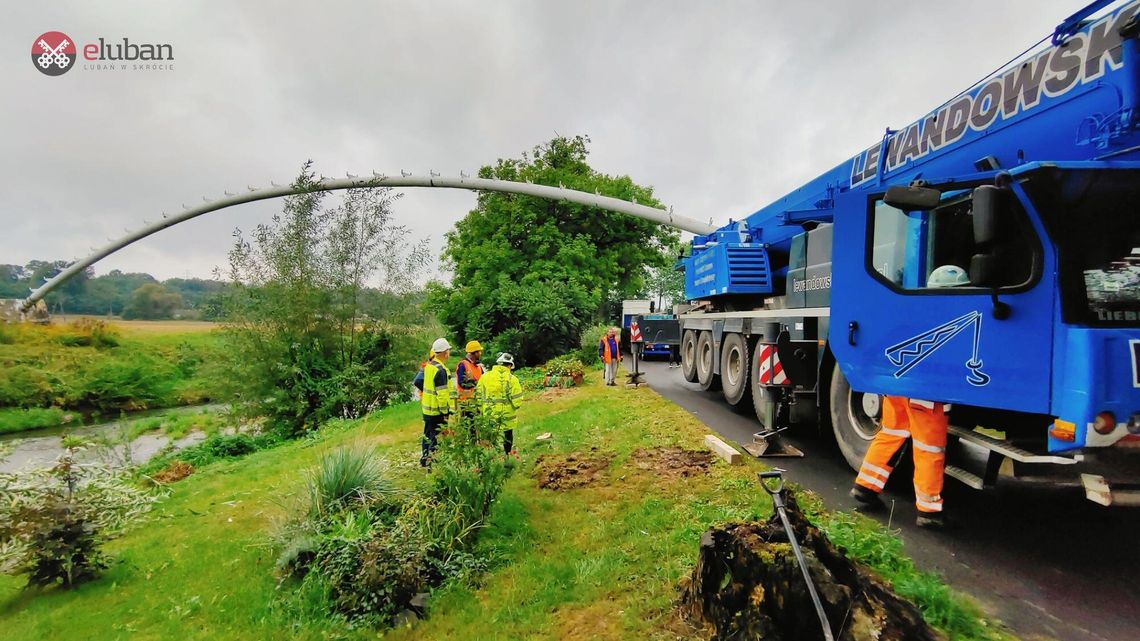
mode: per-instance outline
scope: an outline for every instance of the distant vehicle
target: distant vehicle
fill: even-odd
[[[655,314],[655,306],[652,300],[641,299],[627,299],[622,302],[621,349],[628,353],[630,349],[630,327],[634,318],[643,319],[649,318],[658,320],[658,324],[654,326],[653,331],[647,333],[645,325],[641,325],[641,329],[644,340],[644,355],[668,356],[670,352],[670,345],[680,345],[680,337],[679,324],[676,324],[676,316],[665,314]],[[675,329],[667,329],[667,325],[660,322],[671,319],[676,326]],[[671,338],[676,333],[675,339]]]
[[[680,322],[677,316],[673,314],[647,314],[636,317],[644,342],[644,354],[651,355],[669,356],[672,349],[679,349],[681,340]]]

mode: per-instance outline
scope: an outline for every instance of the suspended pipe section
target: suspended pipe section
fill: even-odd
[[[375,174],[368,178],[350,175],[344,179],[323,178],[313,187],[299,188],[292,185],[263,188],[249,188],[248,193],[230,194],[194,207],[184,207],[183,211],[174,215],[163,214],[161,219],[93,251],[90,255],[73,263],[37,288],[19,306],[24,313],[62,283],[107,256],[125,247],[162,230],[205,214],[241,204],[317,191],[330,191],[387,187],[417,187],[462,189],[474,191],[509,193],[570,202],[629,215],[697,234],[708,234],[716,229],[711,220],[707,223],[659,209],[602,195],[565,188],[493,179],[467,177],[445,177],[434,174],[427,176],[404,175],[393,177]]]

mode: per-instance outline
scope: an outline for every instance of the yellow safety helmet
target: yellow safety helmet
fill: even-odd
[[[467,343],[465,351],[468,353],[471,353],[479,351],[484,351],[482,346],[477,340],[472,340]]]

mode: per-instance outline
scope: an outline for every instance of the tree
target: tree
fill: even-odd
[[[578,347],[579,332],[594,320],[604,320],[604,301],[610,295],[629,296],[644,288],[645,266],[665,265],[662,250],[676,245],[677,232],[652,222],[581,205],[512,194],[480,193],[475,208],[447,234],[444,261],[454,274],[450,286],[435,282],[429,288],[429,303],[462,343],[469,338],[484,340],[495,336],[494,347],[513,353],[532,364]],[[580,135],[570,138],[559,136],[517,159],[506,159],[480,169],[481,177],[566,187],[660,207],[650,188],[635,184],[630,177],[604,175],[587,164],[589,138]]]
[[[684,273],[674,269],[673,263],[676,259],[676,253],[670,252],[664,257],[669,263],[665,266],[652,266],[647,269],[645,296],[655,300],[656,304],[655,308],[662,311],[667,304],[679,303],[685,301],[684,290]]]
[[[170,319],[182,306],[182,299],[180,295],[170,291],[160,284],[154,283],[147,283],[135,290],[123,312],[123,318],[130,320],[136,319],[147,320]]]
[[[226,290],[226,337],[229,345],[232,391],[238,408],[248,414],[265,416],[282,436],[296,436],[333,417],[356,417],[407,395],[408,383],[421,350],[383,318],[362,314],[362,292],[370,281],[388,293],[407,293],[428,261],[426,242],[408,243],[408,228],[392,224],[391,205],[398,197],[382,187],[347,191],[340,207],[324,209],[325,192],[316,191],[317,180],[308,162],[294,184],[301,192],[286,199],[284,211],[246,237],[239,229],[229,256],[229,286]]]

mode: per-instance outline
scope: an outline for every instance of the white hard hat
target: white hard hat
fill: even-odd
[[[948,264],[936,268],[930,275],[927,280],[927,286],[931,288],[952,287],[969,284],[969,278],[965,270],[956,265]]]
[[[440,338],[435,340],[431,348],[434,353],[440,353],[445,352],[450,350],[450,345],[445,338]]]
[[[496,363],[509,365],[513,367],[514,363],[513,356],[509,353],[504,352],[499,354],[497,358]]]

